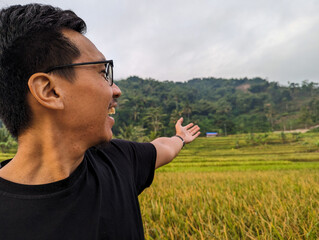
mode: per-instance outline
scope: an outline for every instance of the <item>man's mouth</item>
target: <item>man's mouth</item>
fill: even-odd
[[[115,114],[116,110],[115,112],[115,107],[110,107],[108,110],[108,114],[111,115]]]

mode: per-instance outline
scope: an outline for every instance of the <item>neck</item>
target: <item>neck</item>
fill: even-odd
[[[67,138],[64,134],[60,134],[55,130],[54,134],[39,132],[42,134],[36,134],[36,132],[25,134],[18,139],[19,145],[17,153],[13,159],[4,167],[0,171],[0,177],[1,177],[10,181],[18,183],[31,185],[38,184],[43,184],[58,181],[67,178],[79,165],[82,161],[87,147],[82,146],[74,139]]]

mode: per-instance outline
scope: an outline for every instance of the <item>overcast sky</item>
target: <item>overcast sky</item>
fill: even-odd
[[[33,2],[50,4],[65,9],[70,9],[86,21],[88,28],[86,36],[93,42],[108,59],[113,59],[115,66],[115,78],[120,79],[133,75],[160,80],[185,81],[197,77],[221,77],[225,78],[260,77],[286,85],[288,81],[293,82],[300,82],[304,80],[319,82],[319,0],[157,0],[53,0],[42,0]],[[13,4],[25,4],[31,1],[0,0],[1,8]]]

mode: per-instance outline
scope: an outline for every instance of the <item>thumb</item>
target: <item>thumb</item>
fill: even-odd
[[[182,117],[176,122],[176,126],[180,125],[181,126],[183,122],[183,117]]]

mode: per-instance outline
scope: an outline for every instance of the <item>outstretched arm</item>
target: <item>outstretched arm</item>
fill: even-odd
[[[180,118],[177,122],[175,126],[176,131],[176,135],[180,136],[180,138],[176,136],[170,137],[171,138],[165,137],[161,137],[156,139],[151,142],[155,147],[157,151],[157,156],[155,168],[161,167],[162,166],[168,163],[174,159],[178,154],[182,148],[183,147],[183,143],[182,139],[184,140],[185,144],[192,142],[194,139],[198,137],[200,133],[199,130],[200,128],[192,123],[189,124],[183,127],[182,125],[183,121],[183,118]]]

